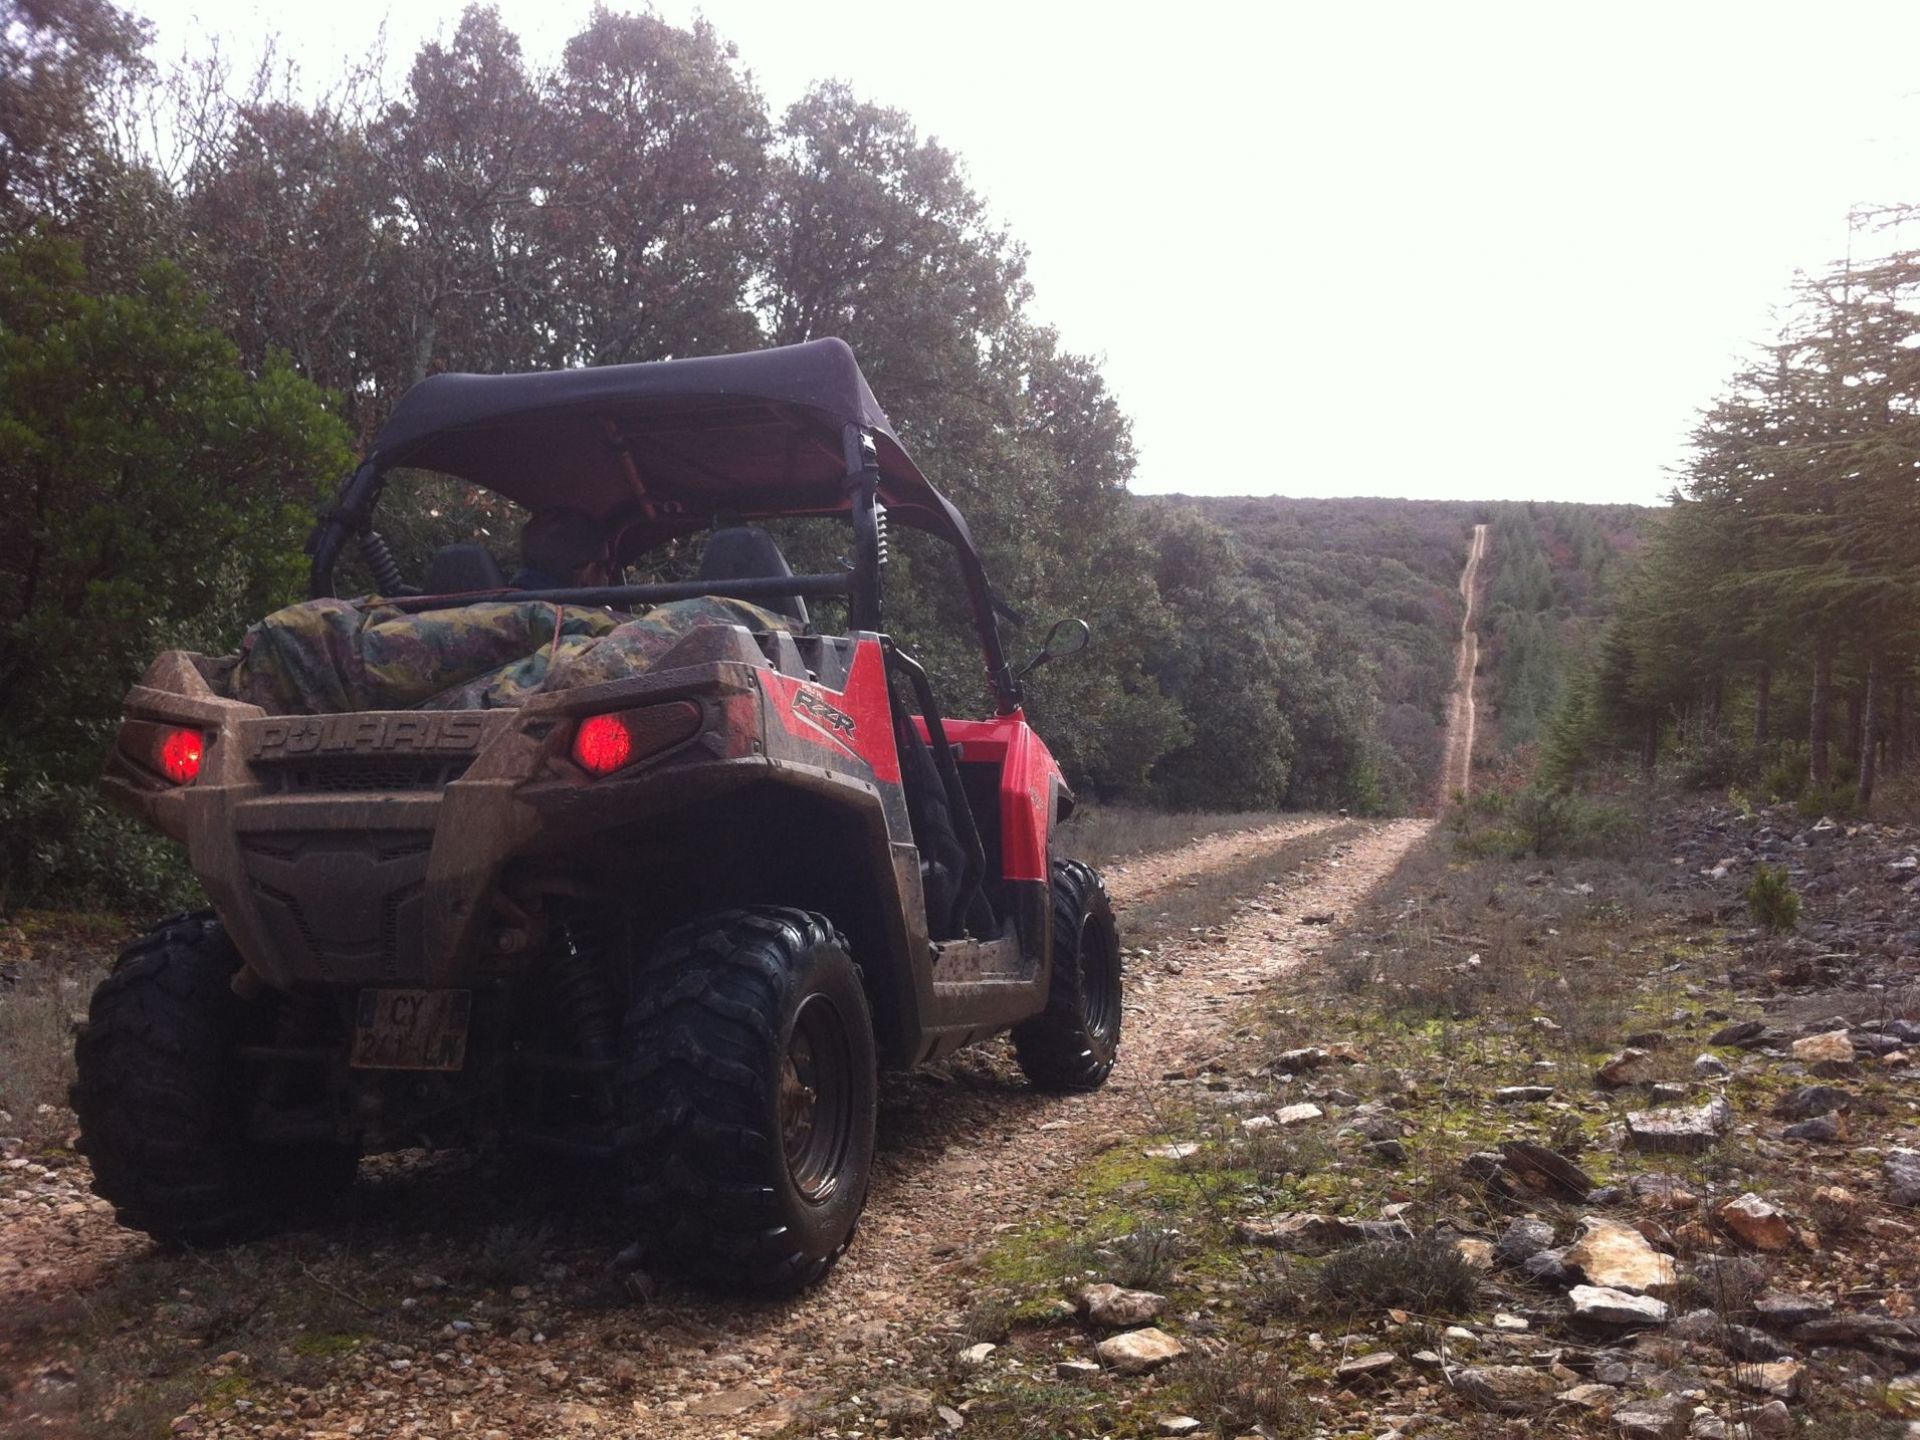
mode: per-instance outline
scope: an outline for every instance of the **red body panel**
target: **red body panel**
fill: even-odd
[[[1050,879],[1048,841],[1054,787],[1061,768],[1019,710],[1008,715],[982,721],[946,720],[944,725],[949,741],[959,745],[961,761],[1000,764],[1001,846],[1005,880],[1046,882]]]
[[[902,778],[889,704],[884,658],[879,643],[869,640],[858,643],[845,690],[836,692],[819,683],[799,680],[773,671],[760,672],[771,708],[791,735],[828,752],[842,751],[865,762],[879,781],[898,785]]]

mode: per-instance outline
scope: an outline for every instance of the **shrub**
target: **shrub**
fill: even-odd
[[[1779,933],[1792,929],[1799,917],[1801,905],[1800,898],[1792,887],[1786,866],[1772,867],[1761,863],[1756,869],[1747,891],[1747,902],[1754,921],[1769,932]]]
[[[1796,803],[1797,812],[1803,819],[1816,820],[1825,817],[1847,817],[1855,814],[1858,808],[1857,793],[1853,782],[1835,777],[1827,786],[1815,786],[1807,782]]]
[[[1632,816],[1621,807],[1587,799],[1567,790],[1537,784],[1513,793],[1486,792],[1454,815],[1453,823],[1462,851],[1477,858],[1573,858],[1617,854],[1630,844],[1636,827]]]
[[[1317,1276],[1317,1291],[1322,1302],[1345,1309],[1381,1311],[1398,1308],[1425,1315],[1459,1315],[1471,1310],[1478,1293],[1478,1277],[1455,1246],[1443,1239],[1430,1236],[1407,1240],[1368,1242],[1337,1251],[1322,1264]]]
[[[1758,788],[1763,797],[1774,803],[1794,801],[1800,797],[1808,779],[1808,758],[1803,746],[1787,745],[1775,748],[1761,775]]]
[[[1306,1434],[1312,1427],[1309,1411],[1284,1363],[1271,1350],[1211,1345],[1184,1364],[1182,1378],[1192,1415],[1214,1425],[1220,1434],[1239,1434],[1252,1430],[1273,1434]]]
[[[1751,749],[1723,733],[1703,736],[1681,752],[1679,763],[1679,780],[1684,787],[1698,790],[1719,789],[1749,779],[1757,768],[1757,758]]]

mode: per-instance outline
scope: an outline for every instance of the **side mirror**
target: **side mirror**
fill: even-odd
[[[1085,621],[1077,618],[1059,620],[1051,627],[1041,650],[1020,669],[1017,678],[1023,678],[1031,672],[1052,661],[1076,654],[1085,648],[1091,639],[1091,629]]]

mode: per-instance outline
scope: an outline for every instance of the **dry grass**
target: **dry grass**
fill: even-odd
[[[105,969],[91,973],[34,966],[12,984],[0,984],[0,1109],[13,1115],[12,1131],[40,1144],[61,1140],[69,1127],[65,1109],[72,1072],[73,1022],[85,1013],[92,988]]]

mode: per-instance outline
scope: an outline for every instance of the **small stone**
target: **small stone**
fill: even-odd
[[[876,1390],[871,1397],[874,1408],[882,1418],[895,1420],[929,1418],[934,1413],[934,1401],[931,1392],[902,1386],[890,1386]]]
[[[1096,1352],[1106,1365],[1124,1375],[1138,1375],[1151,1372],[1185,1353],[1184,1344],[1158,1328],[1150,1327],[1113,1336],[1097,1345]]]
[[[1692,1068],[1695,1076],[1702,1079],[1713,1079],[1726,1078],[1732,1074],[1731,1067],[1714,1055],[1703,1053],[1694,1060]]]
[[[1498,1263],[1510,1267],[1516,1267],[1524,1263],[1527,1258],[1551,1247],[1555,1235],[1551,1223],[1532,1217],[1522,1217],[1511,1221],[1494,1245],[1494,1257]]]
[[[1736,1382],[1743,1388],[1773,1395],[1782,1401],[1800,1398],[1805,1389],[1806,1368],[1800,1361],[1788,1359],[1764,1364],[1740,1366],[1735,1373]]]
[[[1066,1381],[1086,1381],[1096,1378],[1103,1373],[1101,1366],[1095,1362],[1082,1360],[1065,1360],[1057,1363],[1055,1367],[1056,1378]]]
[[[937,1405],[935,1413],[947,1427],[951,1431],[957,1432],[965,1426],[965,1417],[957,1410],[947,1405]]]
[[[1542,1408],[1555,1398],[1561,1382],[1545,1370],[1524,1366],[1504,1366],[1469,1366],[1456,1372],[1453,1378],[1454,1389],[1467,1399],[1483,1408],[1509,1414],[1522,1414]]]
[[[1648,1082],[1654,1078],[1655,1064],[1648,1050],[1629,1046],[1601,1065],[1596,1073],[1596,1081],[1605,1088],[1618,1088]]]
[[[1786,1215],[1757,1195],[1749,1192],[1721,1205],[1716,1212],[1717,1218],[1726,1229],[1751,1248],[1768,1252],[1785,1251],[1793,1242],[1793,1232]]]
[[[1789,1328],[1827,1317],[1832,1313],[1832,1303],[1820,1297],[1797,1293],[1769,1292],[1762,1295],[1754,1302],[1753,1311],[1761,1323],[1783,1328]]]
[[[1533,1085],[1503,1087],[1495,1090],[1492,1098],[1496,1103],[1505,1104],[1536,1103],[1550,1099],[1555,1093],[1555,1087],[1550,1086]]]
[[[1829,1144],[1841,1142],[1848,1137],[1845,1121],[1837,1115],[1827,1114],[1786,1126],[1782,1132],[1783,1138],[1800,1142]]]
[[[1199,1144],[1190,1142],[1181,1142],[1147,1148],[1142,1152],[1145,1158],[1179,1161],[1187,1159],[1197,1154],[1201,1148]]]
[[[1780,1437],[1792,1434],[1795,1428],[1792,1414],[1782,1400],[1772,1400],[1754,1410],[1749,1410],[1736,1417],[1734,1423],[1743,1427],[1747,1435],[1755,1437]]]
[[[1883,1172],[1890,1202],[1902,1206],[1920,1206],[1920,1150],[1901,1148],[1889,1149],[1883,1161]]]
[[[1335,1057],[1322,1047],[1306,1047],[1283,1052],[1275,1058],[1271,1068],[1275,1071],[1295,1074],[1318,1069],[1332,1062]]]
[[[1697,1409],[1688,1429],[1689,1440],[1733,1440],[1732,1432],[1725,1421],[1711,1411]]]
[[[1290,1127],[1321,1118],[1325,1112],[1317,1105],[1310,1103],[1300,1103],[1283,1107],[1277,1111],[1274,1117],[1277,1124],[1283,1127]]]
[[[1825,1066],[1851,1067],[1855,1058],[1854,1048],[1847,1030],[1834,1030],[1792,1042],[1791,1050],[1794,1058],[1811,1067]]]
[[[1610,1408],[1620,1395],[1619,1389],[1612,1385],[1593,1383],[1584,1383],[1562,1391],[1555,1397],[1559,1402],[1573,1405],[1590,1410],[1605,1410]]]
[[[1496,1330],[1513,1333],[1525,1332],[1530,1329],[1530,1324],[1525,1318],[1506,1312],[1496,1312],[1491,1322]]]
[[[1649,1296],[1630,1294],[1621,1290],[1590,1285],[1576,1285],[1569,1294],[1575,1319],[1599,1324],[1623,1326],[1665,1324],[1669,1317],[1669,1308],[1666,1303]]]
[[[1168,1303],[1165,1296],[1147,1291],[1123,1289],[1116,1285],[1103,1283],[1086,1287],[1079,1295],[1080,1306],[1090,1322],[1096,1325],[1118,1329],[1140,1326],[1158,1317]]]
[[[1202,1427],[1202,1422],[1194,1417],[1181,1415],[1162,1417],[1156,1421],[1156,1433],[1161,1436],[1176,1437],[1184,1437],[1196,1434]]]
[[[1710,1036],[1708,1044],[1718,1047],[1740,1047],[1761,1037],[1766,1028],[1763,1021],[1749,1020],[1732,1023],[1720,1029]]]
[[[693,1416],[722,1418],[741,1414],[766,1402],[767,1394],[756,1387],[748,1385],[702,1396],[688,1402],[686,1413]],[[931,1399],[929,1395],[929,1410],[918,1413],[930,1413]]]
[[[1533,1280],[1549,1287],[1558,1288],[1571,1283],[1578,1278],[1580,1271],[1567,1263],[1565,1249],[1549,1249],[1530,1256],[1522,1263],[1521,1269]]]
[[[977,1367],[984,1364],[999,1347],[995,1344],[988,1342],[980,1342],[968,1347],[960,1352],[960,1363],[970,1367]]]
[[[1634,1400],[1616,1408],[1611,1417],[1614,1429],[1625,1440],[1681,1440],[1686,1434],[1691,1418],[1691,1405],[1679,1396],[1662,1396],[1654,1398]]]
[[[1800,1120],[1852,1109],[1855,1097],[1851,1092],[1841,1087],[1825,1085],[1797,1086],[1776,1104],[1774,1113],[1782,1118]]]
[[[1277,1122],[1272,1116],[1264,1115],[1257,1115],[1241,1119],[1240,1123],[1243,1130],[1251,1133],[1255,1133],[1276,1128]]]
[[[1601,1216],[1583,1216],[1581,1237],[1565,1251],[1565,1263],[1580,1270],[1592,1286],[1645,1293],[1664,1291],[1675,1285],[1676,1273],[1673,1260],[1655,1249],[1637,1230]]]
[[[1732,1106],[1723,1097],[1716,1097],[1706,1105],[1693,1109],[1664,1109],[1629,1113],[1627,1120],[1627,1140],[1630,1147],[1649,1153],[1699,1154],[1717,1144],[1731,1126],[1734,1116]]]
[[[1358,1381],[1373,1381],[1383,1379],[1399,1366],[1398,1358],[1392,1351],[1378,1351],[1365,1354],[1343,1362],[1336,1366],[1335,1377],[1344,1384]]]
[[[1454,1241],[1455,1248],[1465,1263],[1473,1269],[1483,1271],[1492,1269],[1494,1254],[1494,1243],[1482,1239],[1462,1237]]]
[[[1499,1155],[1500,1163],[1531,1191],[1577,1202],[1583,1200],[1594,1187],[1592,1178],[1566,1157],[1547,1147],[1526,1141],[1503,1142]]]

